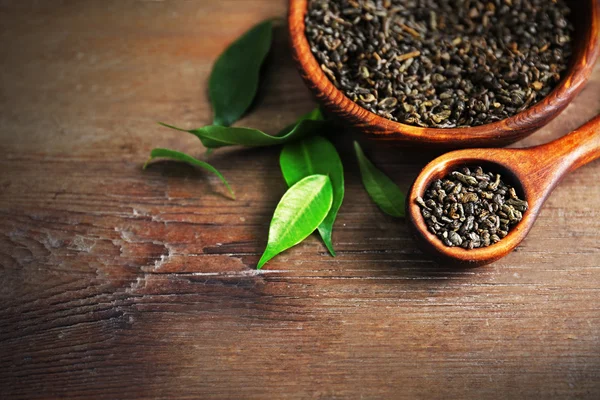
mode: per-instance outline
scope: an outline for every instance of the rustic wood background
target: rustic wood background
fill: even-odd
[[[347,132],[335,138],[347,169],[347,194],[333,235],[339,257],[330,257],[316,236],[270,262],[262,272],[253,269],[265,245],[271,213],[286,187],[278,168],[278,149],[219,150],[207,158],[231,181],[239,200],[229,201],[217,179],[193,168],[175,163],[159,163],[142,172],[141,167],[152,147],[169,147],[204,156],[197,138],[156,126],[158,119],[192,128],[211,122],[205,86],[212,62],[227,44],[260,19],[286,15],[286,0],[102,0],[0,0],[0,398],[327,398],[466,398],[563,398],[600,399],[600,163],[593,163],[567,177],[550,198],[529,238],[512,254],[491,266],[459,271],[435,264],[415,248],[403,221],[385,216],[372,204],[361,185]],[[240,124],[275,132],[315,105],[295,70],[288,51],[285,28],[278,29],[264,90],[253,113]],[[517,145],[534,145],[561,136],[600,112],[600,68],[596,68],[592,82],[555,122]],[[434,152],[405,150],[374,144],[365,145],[369,156],[405,189]]]

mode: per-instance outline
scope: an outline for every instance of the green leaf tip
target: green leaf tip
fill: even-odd
[[[148,165],[149,163],[155,159],[160,158],[183,162],[202,168],[216,175],[226,187],[232,199],[236,198],[233,190],[230,186],[228,182],[218,170],[209,164],[184,153],[169,149],[161,148],[156,148],[151,151],[150,157],[144,166],[144,170]]]
[[[358,142],[354,141],[354,147],[361,174],[363,184],[370,197],[383,212],[394,217],[405,217],[405,195],[391,179],[381,171],[375,167],[373,163],[366,157]]]
[[[330,178],[325,175],[316,174],[305,177],[288,189],[281,199],[275,210],[270,226],[267,246],[257,265],[257,269],[261,269],[264,264],[280,253],[298,244],[308,237],[323,221],[331,208],[333,200],[333,189]]]
[[[181,128],[168,124],[162,122],[158,122],[158,124],[164,127],[165,127],[179,131],[183,132],[190,133],[190,130],[185,129]]]

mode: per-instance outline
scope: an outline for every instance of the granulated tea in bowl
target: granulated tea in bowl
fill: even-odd
[[[523,138],[545,125],[563,111],[585,85],[600,54],[599,26],[600,2],[592,0],[290,0],[289,27],[293,54],[303,78],[327,112],[373,139],[392,140],[400,144],[423,145],[451,148],[504,146]]]
[[[462,0],[309,0],[306,18],[306,34],[313,54],[332,83],[350,99],[369,111],[391,120],[422,127],[449,128],[476,126],[502,120],[526,109],[548,95],[561,79],[572,53],[572,23],[567,19],[571,11],[564,0],[498,0],[494,1]]]

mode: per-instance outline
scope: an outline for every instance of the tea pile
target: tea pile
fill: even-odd
[[[306,21],[306,34],[313,53],[334,85],[362,107],[391,120],[423,127],[449,128],[481,125],[505,119],[529,107],[547,95],[558,83],[571,55],[571,35],[573,28],[567,17],[570,11],[564,0],[310,0]]]
[[[466,167],[459,171],[455,171],[443,179],[434,181],[425,193],[424,197],[416,199],[429,230],[439,238],[446,246],[453,247],[458,246],[467,249],[486,247],[498,242],[508,234],[510,228],[522,220],[523,214],[528,208],[527,201],[519,199],[514,188],[506,185],[502,180],[500,175],[484,172],[480,166],[472,171]]]

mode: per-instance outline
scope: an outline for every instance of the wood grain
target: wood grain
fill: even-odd
[[[258,273],[253,269],[266,243],[269,219],[286,186],[277,165],[278,149],[218,150],[207,159],[223,172],[236,190],[238,201],[228,201],[218,180],[196,169],[172,163],[159,163],[144,171],[140,170],[152,147],[170,147],[203,157],[203,149],[195,137],[159,127],[154,121],[161,120],[192,128],[210,122],[211,114],[205,91],[211,63],[225,46],[255,22],[287,13],[285,0],[161,1],[107,0],[67,0],[51,2],[5,0],[0,2],[0,151],[0,399],[83,398],[417,398],[438,399],[568,398],[597,399],[600,395],[600,210],[599,164],[595,162],[567,176],[547,201],[533,230],[517,251],[495,264],[475,270],[458,271],[434,263],[417,249],[404,222],[385,216],[371,203],[361,184],[348,132],[334,138],[347,170],[347,194],[333,233],[338,257],[331,258],[316,236],[278,257]],[[263,93],[253,112],[240,123],[275,132],[315,105],[294,67],[283,26],[278,31]],[[555,121],[517,146],[540,144],[568,133],[600,112],[600,70],[597,66],[588,85]],[[399,149],[390,144],[364,143],[368,156],[406,190],[422,167],[440,153]]]

